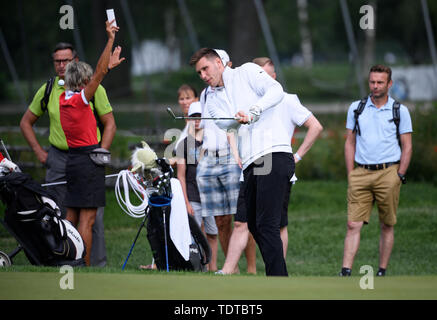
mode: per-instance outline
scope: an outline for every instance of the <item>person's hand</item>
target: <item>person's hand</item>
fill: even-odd
[[[250,123],[250,116],[245,114],[243,111],[240,111],[236,113],[235,117],[240,124],[246,124]]]
[[[188,214],[191,214],[189,215],[194,216],[194,211],[190,203],[188,203],[190,202],[186,203],[186,206]]]
[[[47,160],[48,154],[44,149],[39,150],[41,151],[36,151],[35,154],[37,158],[43,165],[45,164]]]
[[[177,158],[175,157],[173,157],[169,159],[168,160],[171,167],[175,167],[177,164]]]
[[[240,157],[238,157],[238,161],[237,162],[241,170],[243,168],[242,163],[242,161]]]
[[[106,21],[106,30],[108,38],[114,40],[115,38],[115,33],[119,31],[119,27],[118,26],[114,26],[110,25],[115,21],[115,19],[111,21]]]
[[[125,60],[125,58],[124,57],[120,58],[120,54],[122,49],[120,46],[117,46],[111,54],[108,66],[109,69],[112,69],[119,65],[121,62]]]
[[[238,153],[233,153],[233,156],[240,169],[242,169],[242,161]]]
[[[294,157],[295,164],[299,162],[301,160],[297,157],[296,156],[295,154],[293,155]]]
[[[249,114],[247,114],[242,111],[236,112],[238,113],[234,116],[240,124],[251,124],[259,120],[260,116],[262,112],[261,108],[257,106],[250,107]]]

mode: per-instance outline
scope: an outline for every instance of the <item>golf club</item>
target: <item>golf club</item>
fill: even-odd
[[[194,120],[237,120],[240,118],[234,117],[221,117],[217,118],[211,117],[194,117],[176,116],[174,113],[171,109],[169,106],[166,111],[172,116],[174,120],[183,120],[187,119]]]
[[[7,149],[2,139],[0,139],[0,143],[2,148],[3,148],[5,155],[8,160],[12,161]]]
[[[67,181],[58,181],[60,182],[56,182],[41,184],[42,187],[48,187],[58,185],[67,184]],[[119,175],[117,174],[108,174],[110,175],[105,175],[105,179],[115,177]]]

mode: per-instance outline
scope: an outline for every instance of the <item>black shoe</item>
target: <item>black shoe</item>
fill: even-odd
[[[386,269],[380,268],[379,269],[376,275],[377,276],[381,277],[385,276]]]
[[[340,274],[339,272],[339,276],[351,276],[351,269],[347,268],[342,268]]]

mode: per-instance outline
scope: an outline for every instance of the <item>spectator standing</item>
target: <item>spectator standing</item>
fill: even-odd
[[[190,85],[186,84],[182,84],[179,88],[177,92],[178,98],[178,103],[180,108],[183,113],[184,116],[187,117],[188,115],[189,108],[192,102],[198,101],[198,94],[195,88]],[[180,142],[186,137],[187,137],[188,131],[188,120],[186,119],[185,122],[186,124],[184,128],[175,145],[175,150],[176,150]]]
[[[362,100],[353,102],[348,110],[346,127],[347,131],[347,136],[345,144],[345,159],[348,177],[348,213],[347,230],[344,242],[344,251],[343,262],[340,276],[350,276],[354,259],[360,245],[360,233],[364,224],[368,224],[374,203],[377,205],[381,230],[379,244],[379,268],[376,276],[385,276],[394,242],[394,226],[398,220],[396,215],[399,199],[401,183],[406,183],[406,173],[412,156],[412,124],[408,109],[403,105],[399,104],[399,128],[396,124],[395,117],[397,104],[393,98],[389,96],[388,92],[392,85],[391,69],[383,65],[375,65],[370,70],[368,80],[370,95]],[[358,112],[360,105],[363,107],[362,112]]]
[[[180,181],[184,196],[188,214],[192,215],[199,226],[203,229],[211,249],[212,253],[211,261],[208,266],[209,271],[217,271],[217,253],[218,247],[217,236],[218,232],[214,217],[212,216],[202,217],[202,210],[201,201],[196,179],[196,175],[197,165],[199,160],[203,137],[203,131],[200,127],[200,120],[188,120],[188,135],[181,142],[176,150],[177,164],[177,177]],[[201,117],[201,106],[200,102],[193,102],[190,106],[187,115],[190,117]]]

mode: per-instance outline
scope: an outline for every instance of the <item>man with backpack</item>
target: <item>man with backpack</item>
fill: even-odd
[[[64,76],[67,64],[71,61],[78,59],[75,49],[71,44],[61,42],[56,45],[52,55],[56,76],[48,80],[46,84],[42,85],[35,95],[28,109],[21,119],[20,126],[23,135],[39,160],[47,168],[46,175],[46,183],[66,181],[66,164],[68,153],[68,147],[65,135],[60,122],[59,97],[65,91],[64,84]],[[97,132],[98,139],[102,148],[109,149],[116,131],[116,126],[111,107],[105,90],[100,84],[91,102],[98,125]],[[93,245],[91,255],[91,265],[106,266],[106,250],[104,238],[103,219],[103,208],[99,208],[93,230]],[[46,111],[48,112],[50,123],[50,133],[49,137],[50,147],[48,151],[44,150],[37,140],[33,126]],[[66,191],[66,184],[51,187],[56,194],[61,208],[63,217],[65,217],[66,211],[62,204]],[[117,47],[111,57],[109,65],[109,70],[123,61],[119,57],[121,48]],[[103,136],[100,132],[104,129]]]
[[[410,115],[408,109],[389,96],[388,92],[392,84],[390,68],[382,65],[375,65],[370,69],[368,81],[371,94],[360,101],[353,102],[348,110],[346,127],[347,131],[345,146],[345,159],[348,176],[348,214],[347,231],[344,243],[344,252],[342,269],[339,276],[350,276],[355,255],[358,250],[360,242],[360,234],[363,224],[368,224],[374,203],[376,202],[379,214],[381,229],[379,248],[379,268],[376,276],[385,276],[386,271],[394,242],[394,229],[401,185],[406,183],[405,175],[409,165],[412,153],[412,127]]]

